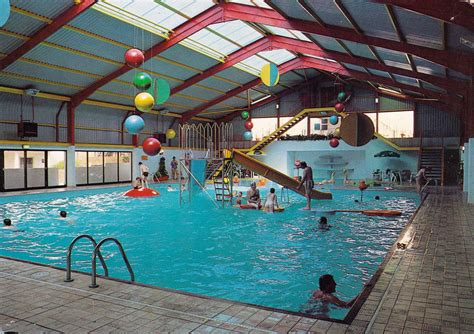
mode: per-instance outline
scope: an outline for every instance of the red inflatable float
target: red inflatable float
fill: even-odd
[[[124,193],[123,196],[134,197],[149,197],[158,196],[161,194],[157,191],[149,188],[143,188],[139,189],[132,189]]]
[[[247,204],[243,204],[239,206],[241,207],[239,208],[244,209],[257,209],[255,206]],[[259,205],[258,209],[259,209],[263,208],[261,207],[263,206]]]

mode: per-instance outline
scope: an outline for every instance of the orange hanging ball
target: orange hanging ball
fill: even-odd
[[[150,137],[144,140],[142,145],[144,153],[145,153],[150,156],[156,156],[161,150],[161,143],[156,138]]]

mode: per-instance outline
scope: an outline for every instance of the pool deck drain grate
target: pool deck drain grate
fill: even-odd
[[[443,194],[431,194],[421,207],[412,224],[413,236],[406,250],[395,251],[388,262],[374,287],[351,324],[336,323],[266,310],[255,307],[224,301],[180,294],[163,290],[99,279],[100,288],[88,289],[90,276],[74,273],[74,283],[64,283],[64,271],[37,265],[0,258],[0,332],[39,333],[133,333],[163,332],[226,333],[233,332],[256,333],[278,332],[351,333],[474,333],[474,205],[467,205],[460,191]]]

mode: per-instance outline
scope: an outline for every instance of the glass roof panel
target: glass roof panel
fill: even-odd
[[[183,40],[184,44],[193,45],[193,48],[197,48],[198,50],[204,48],[209,48],[217,52],[221,57],[231,53],[239,49],[239,47],[237,44],[233,43],[206,29],[204,29],[199,31],[192,35],[184,41]]]
[[[220,23],[211,25],[207,28],[200,30],[182,42],[182,44],[191,48],[202,51],[212,57],[216,57],[221,59],[225,56],[237,50],[241,47],[245,46],[263,37],[263,35],[253,28],[242,21],[236,20],[228,22]]]
[[[170,30],[175,28],[189,19],[199,14],[215,4],[210,0],[181,0],[179,1],[169,0],[103,0],[98,4],[106,4],[113,8],[120,8],[124,16],[135,16],[142,20],[147,21],[152,24],[160,26]],[[129,22],[133,24],[135,22]]]
[[[263,58],[268,60],[278,65],[279,65],[295,58],[297,57],[292,53],[286,50],[273,50],[271,51],[264,51],[259,53],[258,55]]]
[[[238,3],[251,6],[254,6],[266,8],[272,8],[263,1],[265,0],[231,0],[227,2],[229,2]]]
[[[285,37],[311,42],[311,40],[307,38],[304,34],[298,31],[294,30],[290,30],[286,29],[262,24],[262,26],[264,26],[266,30],[270,31],[272,34]]]
[[[306,54],[302,54],[305,56],[318,59],[327,61],[336,63],[338,61],[329,58],[321,57],[313,55]]]
[[[261,52],[257,55],[250,57],[239,63],[234,66],[238,68],[258,76],[260,75],[261,69],[264,65],[270,62],[274,63],[279,65],[297,57],[287,50],[273,50],[271,51],[267,51]]]

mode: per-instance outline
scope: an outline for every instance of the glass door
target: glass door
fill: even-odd
[[[27,184],[27,188],[40,188],[46,186],[46,182],[45,175],[46,177],[45,165],[46,167],[45,158],[45,151],[26,151],[26,158],[22,161],[26,168]]]
[[[48,178],[48,187],[66,186],[66,151],[47,151],[47,161],[48,167],[47,165],[48,170],[47,174]]]
[[[4,158],[3,177],[3,190],[24,189],[25,187],[25,169],[24,165],[25,161],[25,151],[4,151],[3,154]]]

